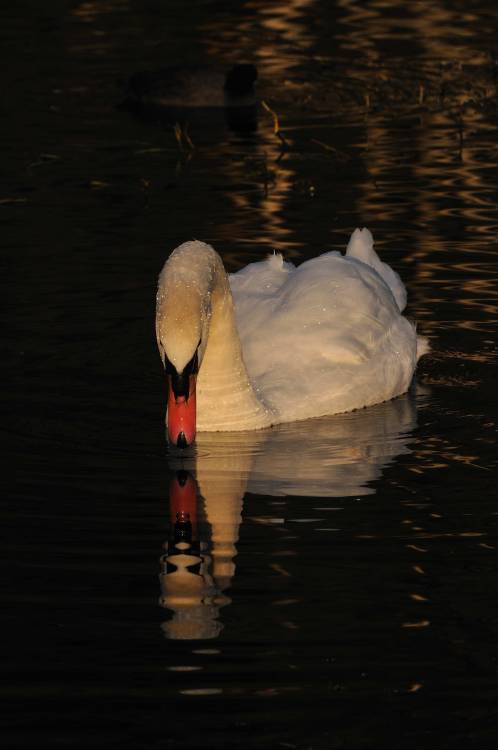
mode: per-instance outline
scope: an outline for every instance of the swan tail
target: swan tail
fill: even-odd
[[[407,299],[406,289],[398,274],[387,264],[381,261],[374,249],[374,242],[372,234],[367,228],[359,229],[358,227],[352,234],[347,247],[346,256],[354,258],[370,266],[379,274],[390,289],[395,299],[399,309],[401,312],[405,308]]]

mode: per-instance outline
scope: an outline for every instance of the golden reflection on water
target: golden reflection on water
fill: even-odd
[[[268,2],[261,0],[253,0],[247,4],[247,12],[226,24],[216,18],[204,25],[202,32],[208,54],[213,59],[229,59],[233,53],[235,41],[238,59],[248,58],[257,65],[260,79],[277,82],[290,92],[293,88],[292,70],[296,63],[296,49],[300,54],[313,48],[315,38],[307,23],[305,12],[310,12],[316,0],[287,0],[283,2]],[[271,116],[262,109],[260,114],[259,135],[244,166],[244,171],[259,171],[261,188],[256,196],[253,192],[231,191],[230,196],[234,206],[233,216],[239,216],[248,211],[255,212],[260,217],[258,234],[250,240],[262,251],[285,250],[286,258],[298,257],[301,243],[295,240],[288,225],[285,212],[296,178],[296,172],[286,159],[282,149],[282,144],[273,133]],[[225,166],[228,175],[235,182],[240,181],[240,165],[233,162]],[[223,232],[235,245],[239,235],[238,226],[224,226]],[[292,136],[285,132],[289,148],[293,146]]]
[[[128,10],[130,6],[129,0],[88,0],[81,3],[71,10],[71,15],[81,20],[90,23],[95,21],[101,14],[110,14],[115,12]]]
[[[282,160],[277,163],[280,148],[268,125],[267,132],[262,133],[261,138],[255,146],[250,162],[246,162],[246,168],[262,166],[264,170],[262,185],[259,194],[249,193],[232,193],[231,198],[234,208],[233,214],[235,218],[249,211],[256,211],[261,217],[258,234],[251,239],[260,251],[268,253],[274,250],[280,251],[285,250],[285,258],[291,259],[297,254],[292,249],[300,245],[292,237],[292,230],[288,227],[284,209],[295,179],[295,172]],[[240,233],[237,226],[228,222],[224,227],[223,233],[230,237],[232,244],[236,244]],[[231,170],[228,165],[227,172],[231,172],[230,177],[236,179],[239,166],[234,165]],[[237,265],[237,253],[232,257],[227,253],[224,260]],[[241,237],[241,241],[248,242],[247,237]]]
[[[259,131],[248,148],[230,143],[226,153],[219,153],[226,182],[239,187],[226,192],[233,209],[211,239],[221,238],[233,247],[254,245],[256,258],[273,249],[283,250],[289,259],[302,257],[303,242],[288,219],[297,184],[310,180],[309,191],[315,192],[301,141],[311,144],[315,130],[338,117],[360,127],[363,135],[348,145],[358,149],[367,174],[359,183],[349,210],[362,224],[389,227],[377,234],[380,251],[386,243],[395,249],[392,261],[414,266],[411,285],[417,297],[417,316],[423,319],[424,334],[434,334],[438,327],[463,327],[469,330],[485,330],[477,321],[433,321],[433,306],[448,298],[487,316],[497,316],[496,292],[489,280],[485,281],[481,262],[475,263],[475,271],[459,260],[448,261],[467,252],[463,237],[482,235],[480,243],[472,242],[473,252],[491,254],[496,225],[496,177],[498,150],[494,127],[486,123],[486,113],[479,105],[496,99],[497,87],[494,60],[474,41],[482,19],[471,9],[457,9],[442,1],[411,4],[379,2],[362,5],[352,0],[341,0],[324,14],[319,0],[252,0],[236,13],[213,14],[196,29],[204,54],[216,64],[251,59],[260,71],[261,94],[276,109],[290,148],[286,154],[272,131],[271,118],[259,111]],[[80,20],[95,22],[101,14],[119,13],[128,7],[126,0],[80,3],[71,13]],[[444,288],[444,265],[453,274],[464,275],[456,290]],[[236,249],[225,256],[232,268],[241,264]],[[336,149],[329,133],[313,141]],[[400,128],[403,117],[414,117],[412,125]],[[321,112],[322,122],[313,121],[309,113]],[[455,222],[463,239],[455,244]],[[394,225],[399,240],[387,234]],[[403,237],[410,236],[409,252],[404,246]],[[240,148],[239,158],[233,158],[233,148]],[[344,153],[342,142],[335,153]]]
[[[401,261],[411,267],[410,289],[416,296],[417,318],[423,322],[423,333],[430,335],[447,326],[483,332],[498,321],[498,311],[495,266],[486,260],[493,255],[494,238],[496,231],[496,176],[490,169],[490,158],[494,167],[498,169],[498,144],[487,152],[487,161],[484,165],[481,148],[467,146],[467,140],[472,138],[466,114],[462,114],[463,143],[459,146],[456,126],[447,112],[424,114],[423,122],[409,131],[411,143],[408,147],[406,133],[387,126],[383,117],[369,117],[366,121],[368,147],[364,157],[373,180],[364,182],[358,204],[360,214],[391,225],[395,223],[410,232],[412,249],[408,255],[404,250],[402,241],[397,249]],[[398,201],[395,194],[402,195],[403,187],[391,179],[408,148],[414,152],[408,164],[404,165],[404,178],[410,199]],[[457,305],[458,318],[446,319],[444,305]],[[462,313],[466,308],[473,311],[474,320]],[[384,191],[395,193],[392,203]]]
[[[315,37],[310,28],[305,14],[313,11],[316,0],[275,0],[268,2],[264,0],[252,0],[245,5],[246,11],[243,15],[224,19],[214,18],[202,27],[202,36],[208,53],[212,59],[227,58],[236,54],[240,57],[249,56],[255,62],[264,77],[282,79],[296,64],[296,55],[304,51],[311,50],[315,42]]]
[[[494,63],[489,55],[476,47],[474,30],[480,18],[470,10],[463,13],[440,2],[424,2],[401,9],[401,4],[376,2],[363,6],[351,0],[338,1],[339,13],[332,27],[328,51],[309,18],[321,6],[310,0],[290,2],[250,2],[250,11],[228,24],[227,19],[210,21],[203,30],[207,52],[213,59],[232,54],[234,39],[240,40],[236,52],[254,59],[276,108],[281,97],[284,108],[280,118],[285,132],[287,105],[284,91],[292,91],[296,71],[308,54],[325,66],[334,64],[326,81],[314,80],[312,100],[308,98],[307,80],[299,81],[294,104],[309,102],[319,106],[328,117],[345,115],[350,111],[345,103],[341,110],[331,103],[330,91],[351,88],[350,103],[357,102],[362,91],[367,105],[351,110],[352,122],[361,124],[364,143],[357,143],[368,175],[357,187],[355,213],[365,225],[399,227],[394,238],[379,231],[377,247],[392,246],[395,254],[388,260],[411,266],[410,288],[416,298],[416,317],[423,321],[423,333],[430,335],[445,327],[483,332],[498,315],[495,287],[480,259],[468,260],[469,246],[481,256],[492,253],[496,228],[496,170],[498,166],[498,145],[481,105],[496,98]],[[234,217],[252,211],[258,216],[259,230],[249,241],[265,252],[272,248],[284,250],[288,257],[300,257],[301,242],[291,229],[287,217],[293,191],[301,178],[299,161],[292,150],[300,148],[297,139],[305,133],[310,144],[313,124],[305,106],[299,126],[294,120],[286,134],[292,151],[278,161],[280,147],[263,113],[254,153],[245,166],[250,170],[251,164],[262,171],[260,195],[250,191],[233,191]],[[443,309],[435,320],[434,306],[448,301],[489,319],[484,322],[445,316]],[[241,230],[236,219],[222,231],[236,242]],[[240,166],[233,163],[225,167],[231,179],[240,181]],[[398,44],[388,56],[381,49],[386,40]],[[405,42],[410,44],[411,60],[406,60]],[[403,117],[413,117],[413,124],[403,125]],[[409,236],[409,252],[402,238]],[[468,247],[464,237],[473,237]],[[460,236],[455,241],[455,224]],[[236,255],[229,260],[237,265]]]
[[[401,102],[428,105],[432,107],[446,104],[459,105],[490,99],[497,94],[492,55],[475,46],[476,30],[481,31],[482,19],[479,14],[450,7],[444,2],[423,1],[408,5],[394,2],[374,2],[363,6],[352,0],[338,0],[337,4],[343,11],[338,39],[342,49],[354,52],[356,59],[351,63],[358,68],[357,73],[368,87],[368,96],[371,102],[387,98],[392,104]],[[391,55],[386,55],[384,46],[388,42],[392,47]]]

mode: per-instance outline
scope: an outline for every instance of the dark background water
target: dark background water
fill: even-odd
[[[367,2],[313,0],[232,2],[19,0],[0,9],[2,164],[0,211],[6,328],[3,341],[6,403],[1,428],[8,486],[3,501],[3,700],[6,747],[157,747],[380,748],[390,743],[408,748],[495,748],[498,738],[496,445],[498,156],[497,63],[498,12],[494,1]],[[356,225],[372,229],[380,255],[403,276],[409,291],[408,314],[431,341],[432,353],[421,361],[414,392],[392,404],[311,424],[284,427],[264,437],[212,438],[185,462],[167,453],[163,433],[164,385],[153,330],[156,275],[171,249],[192,236],[212,243],[232,271],[276,248],[295,263],[346,243]],[[195,148],[179,147],[169,118],[139,117],[118,108],[126,79],[135,71],[175,64],[227,66],[242,60],[258,65],[260,94],[278,116],[287,147],[273,134],[271,116],[261,108],[255,133],[233,132],[220,111],[188,113],[189,132]],[[179,468],[189,469],[198,482],[198,536],[203,546],[180,577],[172,573],[169,483]]]

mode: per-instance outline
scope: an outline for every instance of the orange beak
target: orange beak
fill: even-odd
[[[168,375],[168,383],[169,387],[167,411],[167,427],[168,439],[170,443],[180,448],[185,448],[194,442],[196,431],[196,375],[192,374],[188,378],[188,394],[176,396],[173,388],[171,375]]]

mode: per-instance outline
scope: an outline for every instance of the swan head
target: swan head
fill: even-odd
[[[184,449],[194,441],[196,430],[196,382],[200,364],[203,356],[207,334],[207,316],[196,294],[189,296],[185,295],[180,298],[173,294],[169,298],[159,322],[160,336],[158,337],[159,347],[165,369],[168,388],[167,417],[168,442]]]
[[[211,314],[211,287],[214,275],[209,263],[215,251],[204,243],[193,241],[179,246],[172,254],[164,266],[159,278],[156,313],[156,332],[159,351],[165,368],[168,386],[167,429],[169,442],[184,449],[194,441],[196,429],[196,381],[207,344]]]

